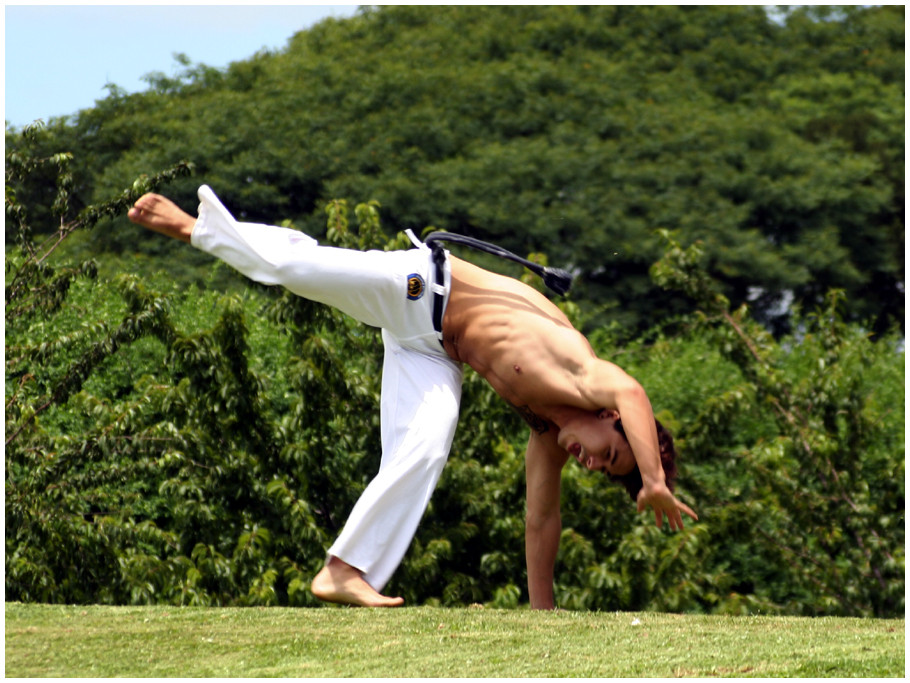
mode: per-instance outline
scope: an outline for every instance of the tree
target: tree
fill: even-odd
[[[355,500],[379,464],[378,403],[381,351],[377,333],[317,304],[229,276],[210,262],[187,283],[174,280],[178,256],[148,268],[143,276],[111,274],[80,258],[81,249],[142,193],[168,182],[176,186],[193,167],[187,163],[139,179],[107,201],[81,208],[76,156],[51,151],[55,132],[29,129],[7,156],[6,204],[11,243],[7,248],[6,377],[6,596],[12,600],[109,603],[314,605],[307,587]],[[679,535],[662,532],[634,512],[624,491],[577,467],[564,470],[564,526],[556,589],[560,605],[575,609],[648,609],[737,613],[892,615],[903,613],[903,515],[904,351],[895,333],[871,340],[867,329],[841,318],[845,295],[832,290],[820,307],[793,312],[791,333],[772,336],[747,307],[730,302],[730,275],[719,280],[709,241],[683,249],[678,235],[659,248],[664,256],[651,272],[657,286],[673,289],[678,313],[666,307],[660,320],[633,341],[620,323],[600,324],[605,312],[571,297],[558,303],[578,327],[587,328],[598,355],[618,362],[646,386],[660,420],[674,431],[682,456],[679,492],[702,517]],[[523,569],[524,486],[522,459],[527,430],[478,376],[468,371],[453,456],[411,549],[390,587],[413,603],[519,605],[525,601]],[[323,213],[325,240],[355,249],[408,247],[406,237],[386,238],[377,201],[354,204],[332,199]],[[532,167],[519,182],[551,189],[572,179],[557,145],[533,140],[502,142],[483,162]],[[759,143],[767,132],[746,117],[732,122],[708,119],[699,133],[724,137],[745,126]],[[451,168],[505,185],[508,175],[480,173],[465,160],[448,160]],[[452,206],[469,199],[472,183],[447,186]],[[422,11],[411,8],[388,30],[422,21]],[[682,183],[685,167],[648,168]],[[511,36],[485,48],[505,59]],[[496,204],[477,188],[479,210],[495,212]],[[664,158],[643,143],[635,159]],[[797,201],[786,185],[761,190]],[[782,255],[763,256],[762,267],[780,267]],[[698,140],[708,161],[720,145]],[[704,182],[722,188],[727,174],[719,173]],[[547,50],[572,51],[552,38]],[[680,191],[667,206],[692,200]],[[753,162],[769,165],[779,150]],[[743,166],[755,184],[764,176]],[[836,173],[830,164],[811,173]]]
[[[71,149],[79,160],[74,200],[84,205],[110,195],[125,179],[193,157],[200,176],[251,220],[275,223],[288,217],[312,235],[323,232],[322,208],[335,197],[381,201],[383,224],[390,232],[429,225],[498,241],[514,252],[546,251],[552,262],[579,272],[577,295],[585,307],[601,309],[589,318],[589,331],[617,319],[632,338],[668,311],[689,311],[687,300],[653,285],[647,270],[663,251],[654,229],[680,230],[686,241],[702,240],[707,266],[735,306],[748,301],[756,317],[780,335],[790,330],[788,300],[809,308],[822,305],[829,288],[844,289],[843,315],[883,335],[893,324],[903,325],[903,7],[797,8],[772,19],[762,7],[644,7],[601,6],[387,7],[365,9],[348,20],[329,20],[296,35],[283,52],[261,53],[220,72],[178,56],[184,73],[173,79],[149,76],[150,91],[129,96],[115,91],[93,109],[51,127],[58,148]],[[170,246],[121,230],[93,235],[91,250],[174,256]],[[187,208],[196,203],[191,182],[174,183],[173,197]],[[52,178],[46,178],[40,199],[53,197]]]
[[[707,459],[731,457],[717,449],[715,432],[738,413],[759,405],[774,418],[773,439],[761,438],[736,455],[749,477],[742,477],[741,494],[728,501],[717,526],[732,525],[727,533],[748,535],[768,565],[787,576],[764,593],[793,610],[806,614],[830,613],[861,616],[880,616],[902,610],[904,471],[902,444],[903,417],[895,404],[902,400],[885,392],[898,390],[902,382],[890,383],[890,389],[873,389],[879,372],[902,375],[902,356],[896,339],[874,345],[862,331],[845,325],[837,312],[844,293],[831,291],[826,307],[802,319],[804,326],[795,337],[778,344],[750,316],[745,306],[731,312],[728,301],[699,267],[704,254],[696,243],[685,250],[671,238],[666,256],[653,267],[656,280],[663,285],[680,289],[697,300],[714,345],[742,371],[744,382],[705,406],[684,429],[685,448]],[[730,478],[695,487],[696,496],[719,503],[730,495]],[[755,563],[748,553],[738,551],[744,544],[734,538],[726,548],[729,566]]]

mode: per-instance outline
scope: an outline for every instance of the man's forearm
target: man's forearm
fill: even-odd
[[[530,605],[534,609],[555,609],[555,603],[553,590],[555,561],[558,550],[561,531],[561,520],[558,515],[541,522],[530,520],[526,530],[526,557]]]
[[[617,406],[622,422],[624,432],[630,445],[645,486],[656,483],[663,483],[665,478],[660,459],[659,444],[653,412],[649,399],[641,387],[637,386],[617,396]]]

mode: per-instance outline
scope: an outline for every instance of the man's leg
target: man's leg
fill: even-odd
[[[447,358],[418,353],[402,347],[384,331],[385,356],[383,374],[381,414],[383,453],[380,470],[361,496],[351,513],[340,536],[329,550],[329,561],[314,581],[312,588],[315,595],[323,599],[354,604],[374,604],[359,601],[363,585],[351,580],[352,572],[362,574],[362,582],[376,591],[382,590],[400,563],[411,542],[447,460],[458,418],[462,378],[462,366]],[[345,580],[358,591],[346,596],[334,588]]]
[[[388,371],[390,359],[387,347],[382,396],[396,396],[383,402],[383,459],[380,473],[363,494],[335,547],[337,551],[313,582],[313,593],[322,599],[359,605],[394,606],[404,601],[378,594],[400,563],[445,463],[457,420],[462,367],[441,354],[426,356],[407,350],[390,358],[428,359],[431,365],[405,363],[404,372]],[[210,189],[200,187],[200,218],[198,222],[168,200],[157,195],[145,195],[130,212],[130,219],[148,228],[187,242],[220,258],[254,280],[268,284],[280,284],[299,295],[331,305],[368,324],[393,329],[420,329],[430,319],[424,301],[409,301],[406,273],[429,264],[427,258],[414,252],[358,252],[318,246],[313,239],[294,230],[236,222]],[[443,368],[441,383],[450,388],[427,402],[421,392],[434,385],[431,367]],[[419,416],[402,409],[413,399],[423,406]],[[404,378],[411,388],[402,391],[397,378]],[[395,532],[383,540],[383,530],[392,526]],[[407,436],[407,444],[389,443]],[[396,379],[390,390],[386,378]],[[429,282],[428,270],[422,276]],[[435,337],[429,345],[436,348]]]

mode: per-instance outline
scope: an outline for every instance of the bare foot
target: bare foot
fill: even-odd
[[[338,558],[332,556],[324,567],[313,580],[311,587],[313,594],[318,598],[324,601],[366,607],[399,607],[405,603],[402,597],[388,597],[380,594],[363,579],[361,572]]]
[[[152,230],[182,241],[189,243],[192,232],[196,219],[182,210],[170,200],[158,194],[148,193],[138,199],[128,213],[128,218],[133,222]]]

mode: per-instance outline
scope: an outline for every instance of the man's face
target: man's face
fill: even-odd
[[[574,418],[563,425],[558,436],[558,444],[564,449],[581,465],[592,471],[597,471],[607,474],[620,476],[631,472],[637,464],[627,439],[613,426],[620,415],[615,411],[603,410],[597,413],[590,413]]]

